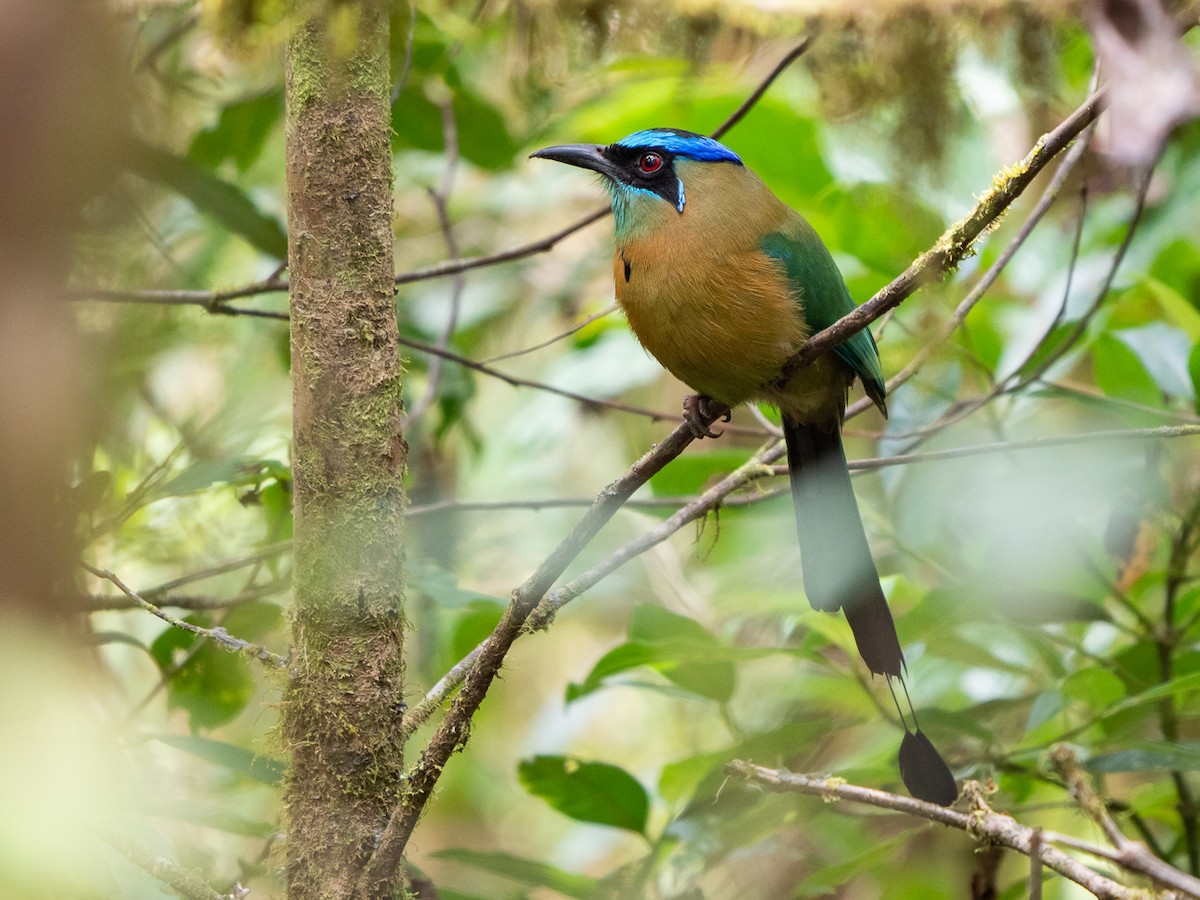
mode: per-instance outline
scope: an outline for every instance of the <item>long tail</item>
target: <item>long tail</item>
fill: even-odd
[[[844,610],[860,654],[872,672],[885,675],[906,732],[898,755],[901,777],[913,797],[948,807],[955,802],[958,792],[952,772],[919,726],[904,680],[905,663],[891,613],[885,601],[852,488],[838,426],[834,425],[828,430],[795,422],[785,415],[783,423],[806,592],[813,608],[826,611]],[[911,732],[889,678],[894,677],[900,682],[915,729]]]
[[[873,673],[902,677],[904,670],[904,659],[890,610],[886,604],[855,499],[839,431],[835,424],[827,431],[816,426],[800,424],[785,416],[783,423],[801,554],[805,589],[812,607],[826,611],[844,610],[862,658]]]

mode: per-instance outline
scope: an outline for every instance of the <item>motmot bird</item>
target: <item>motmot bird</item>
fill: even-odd
[[[782,368],[812,334],[831,325],[856,307],[831,253],[807,221],[775,196],[736,153],[712,138],[673,128],[642,130],[606,146],[576,144],[548,147],[532,155],[598,172],[610,197],[615,221],[614,279],[617,299],[639,341],[666,369],[698,393],[685,402],[685,416],[697,437],[716,435],[705,424],[715,401],[729,408],[754,399],[770,402],[781,411],[807,598],[818,611],[844,610],[859,652],[871,672],[899,680],[904,690],[905,662],[891,614],[884,597],[853,492],[841,438],[841,427],[850,385],[857,376],[871,399],[886,417],[886,389],[877,348],[869,330],[862,330],[783,380]],[[947,806],[956,799],[957,789],[950,770],[919,727],[910,733],[901,711],[906,733],[899,756],[903,781],[915,796]]]

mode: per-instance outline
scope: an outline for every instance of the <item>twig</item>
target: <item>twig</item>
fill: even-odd
[[[689,426],[682,422],[671,434],[640,459],[618,479],[602,490],[583,518],[528,579],[513,592],[512,599],[500,621],[479,652],[451,706],[408,778],[404,799],[393,812],[377,846],[359,881],[359,893],[370,897],[374,886],[386,882],[399,864],[408,840],[450,756],[467,742],[472,717],[496,677],[510,647],[521,634],[526,620],[557,578],[627,500],[643,484],[695,439]]]
[[[552,249],[563,239],[611,214],[611,207],[605,206],[544,238],[512,249],[485,256],[443,263],[398,274],[395,281],[398,285],[445,276],[547,252]],[[811,40],[806,38],[783,59],[740,106],[710,134],[715,138],[723,136],[741,120],[781,74],[790,65],[808,49]]]
[[[87,563],[81,563],[82,567],[94,576],[108,581],[132,601],[133,605],[151,613],[174,627],[208,638],[225,648],[234,652],[247,654],[266,664],[279,668],[286,667],[286,659],[262,647],[232,636],[223,627],[207,628],[193,624],[167,613],[159,607],[147,601],[125,584],[120,578],[110,571],[97,568]]]
[[[711,137],[719,139],[737,124],[753,107],[761,98],[777,78],[794,62],[808,50],[811,42],[811,38],[806,37],[795,47],[787,53],[759,85],[727,119],[711,133]]]
[[[611,208],[607,206],[592,212],[573,223],[541,239],[507,250],[483,256],[445,262],[399,274],[395,278],[395,284],[400,285],[447,276],[479,268],[486,267],[550,251],[563,239],[604,218],[611,213]]]
[[[1200,435],[1200,425],[1181,425],[1139,429],[1118,429],[1094,431],[1062,436],[1001,442],[915,453],[911,453],[890,457],[866,458],[851,461],[847,464],[853,470],[869,470],[895,465],[930,462],[989,453],[1031,450],[1097,441],[1134,440],[1185,437]]]
[[[235,607],[286,591],[290,588],[290,578],[264,584],[239,593],[231,597],[223,597],[199,595],[165,595],[156,602],[158,606],[168,606],[193,611],[211,611]],[[95,612],[136,608],[137,604],[127,596],[93,595],[79,598],[78,604],[87,612]]]
[[[1099,115],[1103,100],[1103,89],[1094,93],[1052,132],[1042,136],[1024,159],[998,177],[992,189],[985,193],[971,212],[945,232],[932,248],[921,255],[898,277],[863,304],[831,326],[812,336],[784,367],[780,380],[782,382],[821,354],[841,343],[902,302],[920,287],[942,277],[973,252],[974,243],[1004,212],[1050,161],[1072,141]]]
[[[1097,824],[1107,839],[1118,851],[1116,861],[1121,866],[1149,877],[1159,883],[1180,891],[1190,897],[1200,897],[1200,879],[1179,870],[1152,854],[1144,844],[1127,838],[1119,829],[1070,747],[1064,744],[1055,747],[1050,754],[1051,762],[1066,784],[1071,795],[1083,812]]]
[[[643,416],[655,421],[674,421],[679,419],[679,413],[666,413],[607,399],[590,397],[545,383],[508,374],[448,350],[439,350],[436,346],[401,335],[398,340],[401,345],[423,352],[438,355],[445,359],[500,380],[514,387],[527,387],[564,397],[591,407],[608,409]],[[728,432],[761,436],[761,431],[723,424],[723,429]]]
[[[781,441],[773,441],[760,450],[749,460],[650,530],[627,542],[603,560],[545,597],[531,616],[526,626],[530,631],[545,628],[561,608],[630,560],[665,540],[687,524],[706,515],[716,507],[723,504],[729,494],[764,476],[774,474],[770,464],[783,455],[784,449]]]
[[[415,505],[406,510],[406,517],[438,514],[445,512],[514,510],[540,511],[548,509],[555,509],[589,507],[595,502],[593,497],[564,497],[524,500],[472,500],[446,499],[423,505]],[[666,496],[631,499],[624,504],[629,509],[675,509],[696,499],[692,496]],[[725,498],[722,502],[722,506],[736,506],[756,503],[775,495],[774,491],[753,495],[742,495]]]
[[[289,288],[288,283],[275,277],[228,290],[166,290],[144,289],[88,289],[74,288],[67,291],[68,298],[74,300],[88,300],[104,302],[137,303],[173,305],[192,305],[199,306],[213,313],[227,313],[231,311],[223,307],[229,301],[268,293],[287,292]],[[237,314],[252,314],[253,311],[241,311]]]
[[[602,310],[587,317],[564,331],[534,345],[517,350],[508,352],[482,360],[482,364],[489,364],[522,356],[544,348],[567,338],[585,328],[594,322],[615,312],[619,307],[614,303]]]
[[[1067,351],[1083,334],[1092,317],[1096,313],[1108,294],[1139,225],[1144,211],[1153,169],[1152,165],[1145,173],[1136,195],[1136,204],[1122,241],[1115,253],[1102,283],[1089,307],[1076,323],[1069,336],[1043,360],[1034,370],[1008,390],[1016,390],[1041,378]],[[1050,336],[1052,329],[1048,329],[1046,337],[1043,341]],[[1066,300],[1064,296],[1063,307],[1065,311]]]
[[[958,305],[954,312],[932,339],[924,343],[910,362],[886,383],[889,394],[911,379],[962,324],[971,311],[990,289],[1057,199],[1068,178],[1083,157],[1095,129],[1089,124],[1064,157],[1042,195],[1014,237]],[[851,418],[873,405],[870,398],[863,396],[847,409],[846,417]]]
[[[138,72],[153,68],[157,62],[158,58],[196,26],[200,19],[200,13],[194,10],[189,12],[172,26],[149,47],[133,67]]]
[[[981,842],[1002,846],[1030,855],[1034,829],[1021,824],[1008,815],[992,810],[983,797],[983,791],[977,782],[967,782],[963,791],[970,801],[970,812],[964,813],[913,798],[849,784],[840,778],[811,776],[763,767],[741,760],[734,760],[725,766],[725,773],[773,791],[809,794],[829,800],[844,800],[895,811],[961,830]],[[1054,847],[1040,846],[1040,859],[1049,868],[1081,886],[1097,897],[1107,900],[1141,900],[1146,894],[1098,873]]]
[[[395,105],[404,87],[411,69],[415,39],[417,13],[416,0],[408,0],[409,17],[404,58],[400,72],[393,87],[390,99],[391,105]]]
[[[219,893],[197,873],[181,866],[177,863],[156,854],[130,838],[105,831],[99,836],[119,852],[152,877],[166,885],[188,900],[230,900],[231,895]]]
[[[652,529],[631,540],[564,586],[546,595],[528,616],[523,628],[528,631],[545,629],[560,609],[626,562],[672,535],[686,524],[705,515],[718,505],[733,504],[727,495],[759,478],[774,474],[769,465],[784,454],[782,442],[774,441],[737,469],[699,496],[687,502],[671,516]],[[419,704],[406,712],[403,731],[406,737],[424,722],[464,680],[491,638],[479,644],[450,669],[427,694]],[[747,498],[742,502],[752,502],[760,498]]]
[[[440,105],[442,120],[446,165],[441,186],[436,189],[430,188],[429,193],[435,207],[446,248],[452,262],[460,258],[459,247],[448,205],[452,192],[459,156],[458,131],[451,100],[447,97]],[[460,271],[454,275],[446,324],[439,336],[436,345],[439,352],[432,355],[428,369],[426,389],[405,418],[408,423],[419,421],[437,398],[445,352],[458,325],[462,296],[466,286],[466,275]]]
[[[251,566],[290,551],[291,541],[282,541],[263,548],[250,554],[211,566],[162,583],[142,592],[142,596],[157,598],[180,587],[243,568]]]

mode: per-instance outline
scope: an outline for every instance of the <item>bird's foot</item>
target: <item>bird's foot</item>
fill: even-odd
[[[705,437],[716,438],[721,435],[722,431],[713,431],[708,424],[717,419],[728,423],[731,418],[731,412],[728,407],[708,396],[699,394],[686,396],[683,405],[683,417],[696,438],[701,439]]]

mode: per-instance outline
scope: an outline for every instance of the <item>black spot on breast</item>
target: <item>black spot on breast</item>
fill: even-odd
[[[631,272],[631,263],[622,253],[621,258],[623,262],[624,276],[626,283],[630,282]]]

